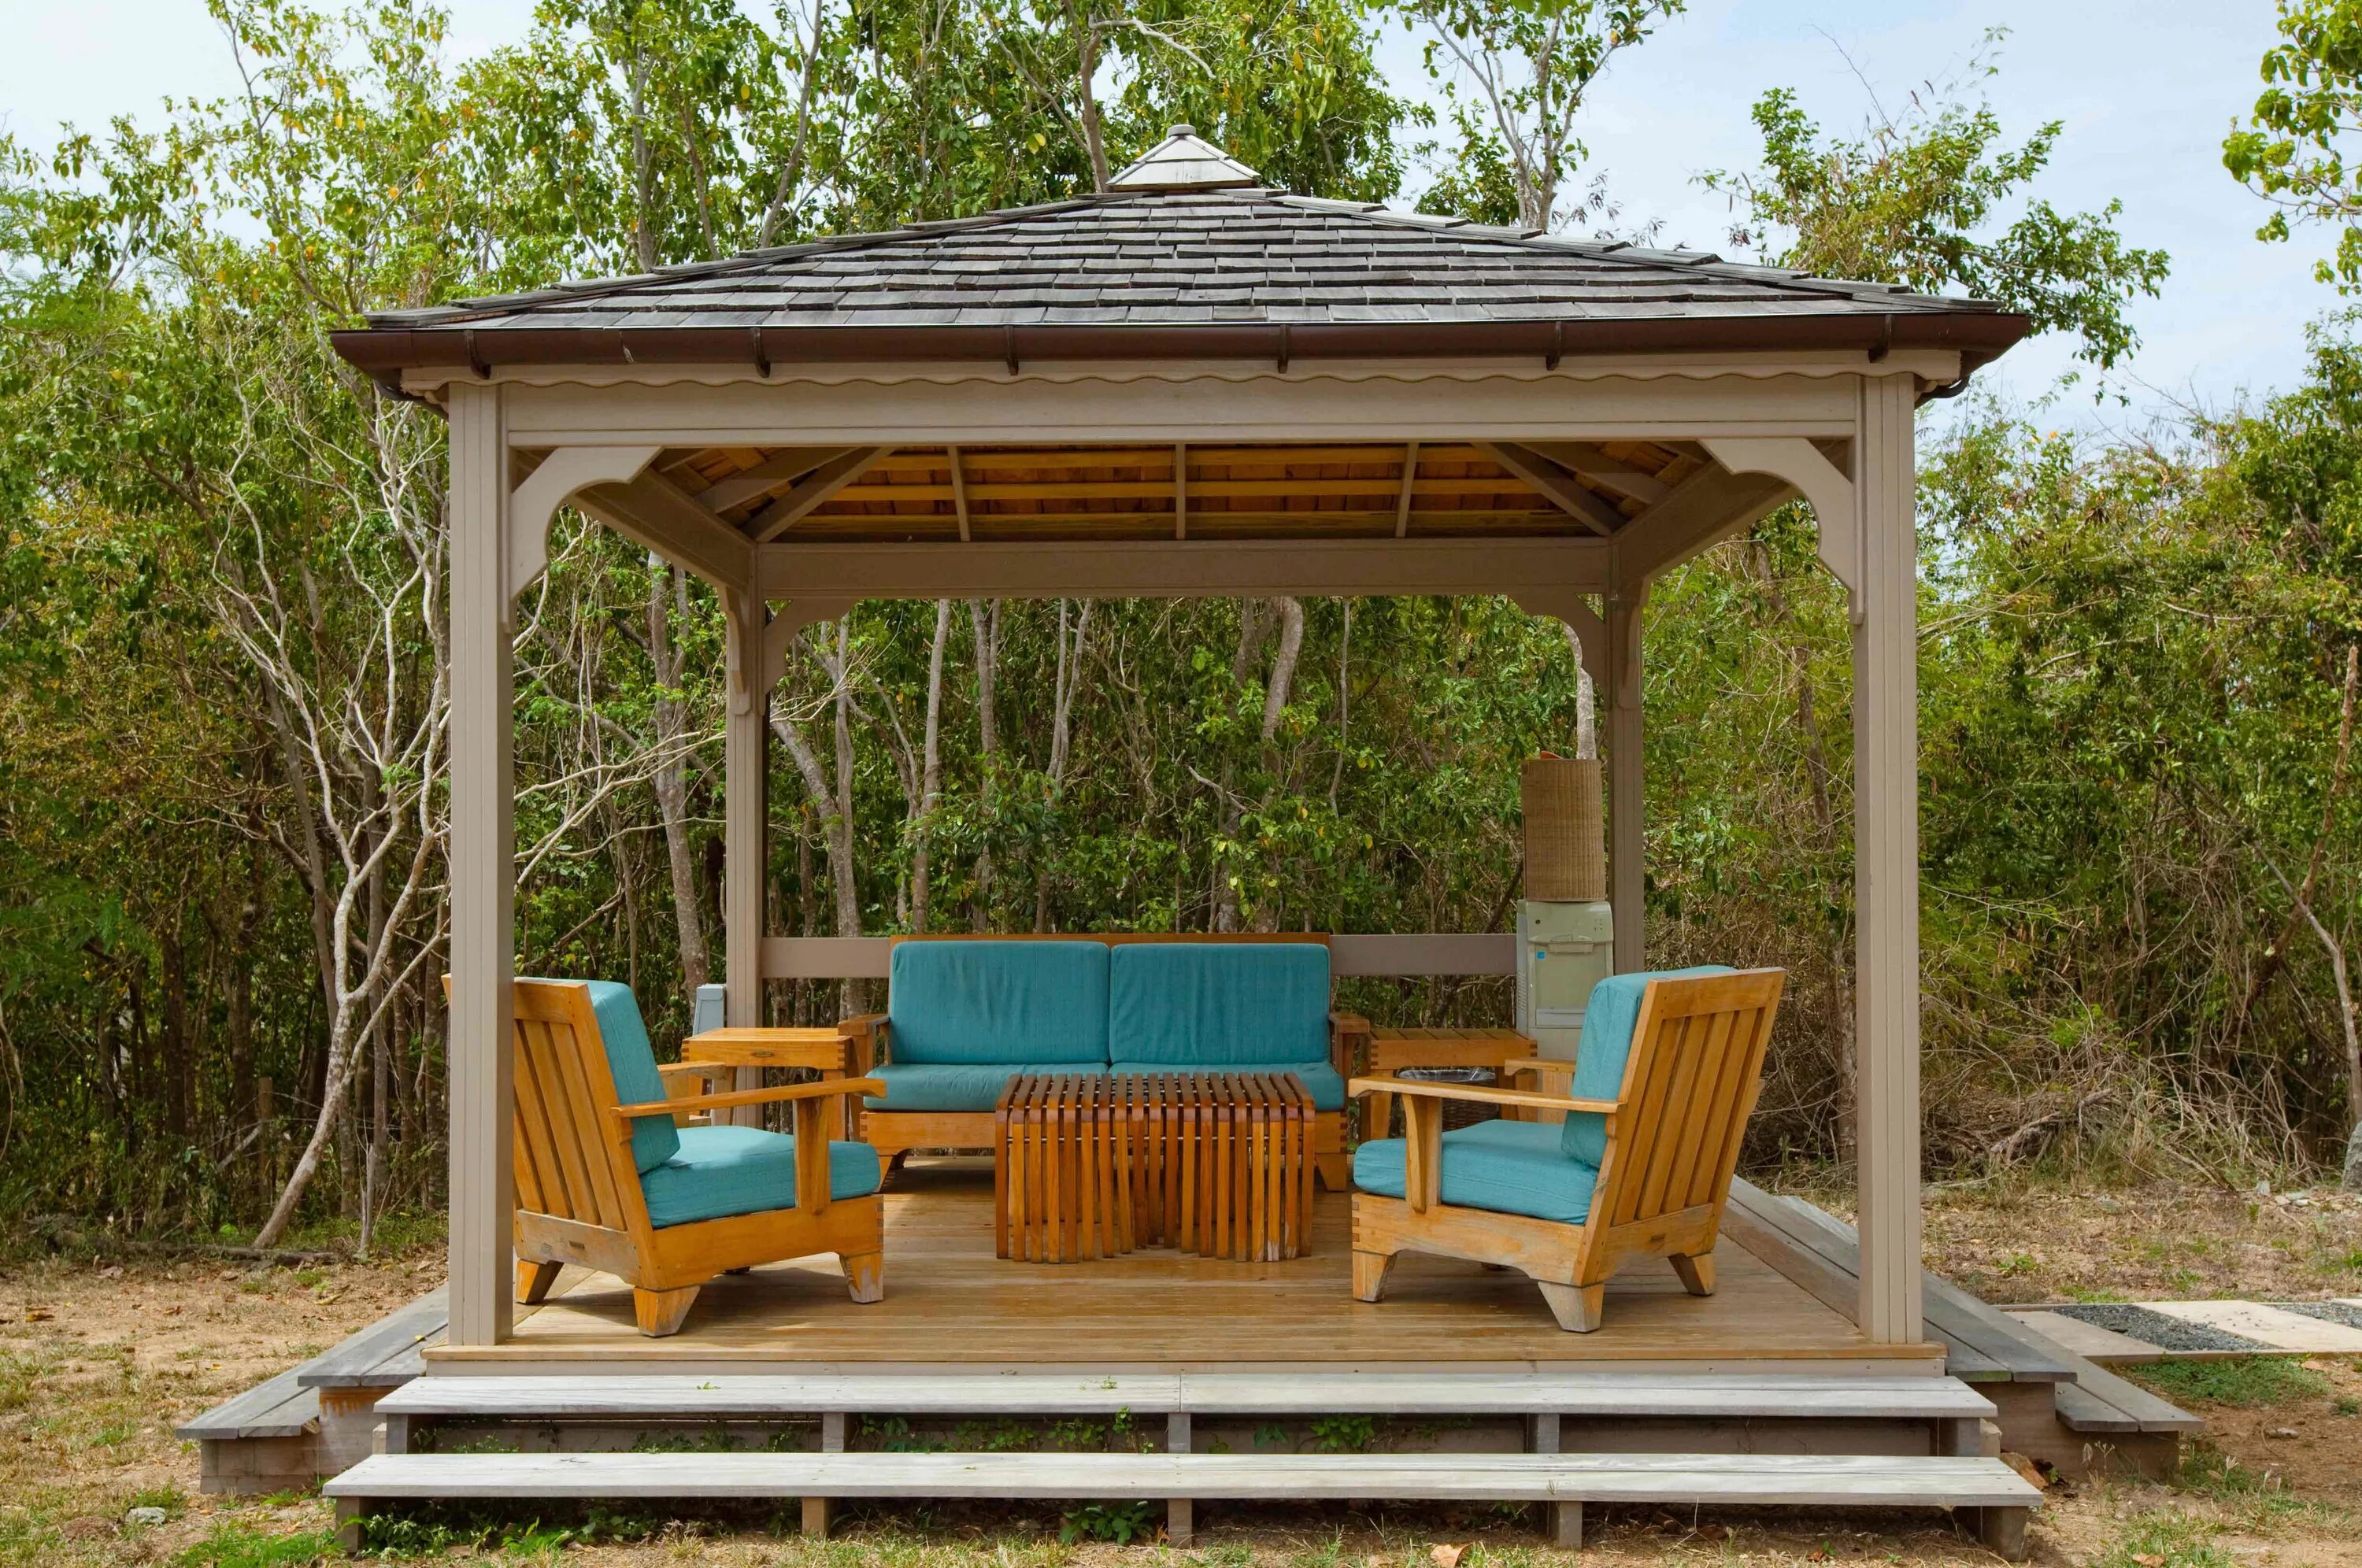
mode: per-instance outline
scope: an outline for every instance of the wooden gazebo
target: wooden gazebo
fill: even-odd
[[[1924,1351],[1920,1260],[1914,414],[2026,333],[2026,319],[1979,302],[1279,193],[1182,127],[1101,195],[372,318],[336,347],[393,392],[442,408],[450,425],[452,694],[450,1359],[582,1369],[519,1343],[511,1298],[512,606],[542,570],[552,513],[570,505],[699,574],[722,596],[728,622],[726,977],[731,1022],[756,1023],[766,977],[882,973],[882,944],[771,938],[762,930],[767,699],[793,632],[865,598],[1498,594],[1571,624],[1606,701],[1616,965],[1643,966],[1641,621],[1651,580],[1794,497],[1812,504],[1822,561],[1849,591],[1855,668],[1860,1205],[1859,1288],[1831,1365],[1871,1370]],[[1417,973],[1481,966],[1466,938],[1337,939],[1340,971]],[[695,1324],[668,1351],[682,1368],[728,1362],[726,1344],[690,1356]]]

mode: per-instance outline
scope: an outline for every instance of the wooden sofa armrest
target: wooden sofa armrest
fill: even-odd
[[[1619,1110],[1619,1102],[1583,1099],[1484,1086],[1408,1079],[1391,1076],[1353,1078],[1348,1091],[1355,1097],[1373,1093],[1563,1111],[1584,1111],[1611,1115]]]
[[[674,1090],[677,1078],[694,1077],[704,1082],[715,1082],[734,1072],[735,1068],[723,1064],[708,1062],[683,1062],[657,1065],[657,1071],[669,1093]]]
[[[888,1014],[877,1013],[852,1017],[840,1021],[836,1028],[851,1045],[849,1066],[854,1073],[866,1072],[881,1063],[890,1061],[890,1047]]]
[[[1367,1044],[1372,1030],[1371,1022],[1364,1016],[1333,1011],[1329,1015],[1330,1030],[1330,1065],[1342,1076],[1349,1077],[1365,1067]]]
[[[609,1117],[624,1121],[649,1115],[690,1113],[777,1102],[823,1099],[839,1096],[883,1095],[888,1087],[875,1078],[863,1077],[730,1091],[656,1102],[609,1107]]]

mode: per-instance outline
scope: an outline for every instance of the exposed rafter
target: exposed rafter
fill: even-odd
[[[844,490],[890,449],[883,447],[854,447],[819,467],[791,490],[749,520],[747,533],[756,543],[768,543],[798,520]]]
[[[1407,537],[1419,458],[1420,443],[1415,439],[1407,443],[1402,461],[1402,469],[1396,507],[1395,534],[1397,538]]]
[[[1614,459],[1596,446],[1585,443],[1539,441],[1527,444],[1529,448],[1575,472],[1585,482],[1603,484],[1646,505],[1657,504],[1670,496],[1672,487],[1653,474],[1634,468],[1629,462]]]
[[[1581,485],[1570,474],[1529,448],[1509,442],[1479,442],[1474,444],[1500,465],[1543,494],[1546,498],[1604,537],[1613,535],[1625,520],[1617,509]]]
[[[791,448],[775,453],[755,467],[723,478],[705,489],[695,492],[695,499],[718,514],[746,502],[773,492],[854,449],[841,446],[812,448]]]
[[[953,496],[960,540],[967,543],[971,538],[971,520],[969,500],[964,469],[964,460],[961,448],[955,446],[946,447]]]

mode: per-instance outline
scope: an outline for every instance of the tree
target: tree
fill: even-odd
[[[1999,210],[2048,166],[2063,122],[2047,122],[2016,148],[2006,145],[1995,112],[1956,83],[1923,84],[1898,117],[1876,106],[1859,138],[1828,140],[1786,87],[1765,93],[1751,112],[1763,143],[1763,168],[1755,173],[1708,173],[1701,182],[1727,193],[1739,212],[1730,241],[1778,265],[1826,276],[1900,283],[1925,293],[1960,290],[2029,315],[2036,332],[2069,331],[2080,337],[2078,356],[2106,369],[2137,342],[2125,308],[2136,295],[2157,296],[2169,269],[2164,251],[2126,247],[2115,226],[2122,203],[2113,200],[2098,213],[2063,215],[2046,201],[2033,201],[2007,227],[1992,232]],[[1970,67],[1968,82],[1995,73],[1992,52],[2004,35],[1995,29]]]
[[[1412,0],[1403,14],[1428,36],[1424,57],[1427,71],[1455,95],[1454,116],[1465,153],[1473,151],[1479,182],[1505,171],[1517,197],[1515,223],[1536,230],[1555,231],[1569,218],[1562,191],[1586,153],[1574,130],[1589,89],[1616,54],[1644,40],[1657,26],[1684,11],[1687,0]],[[1478,100],[1473,110],[1455,96],[1463,89]]]
[[[2340,229],[2334,257],[2316,262],[2315,277],[2348,293],[2362,290],[2362,168],[2348,166],[2347,141],[2362,129],[2362,5],[2354,0],[2280,0],[2277,26],[2282,40],[2264,54],[2259,70],[2265,84],[2245,126],[2235,126],[2224,143],[2224,162],[2231,173],[2277,209],[2257,231],[2259,240],[2285,242],[2298,225],[2323,225]]]

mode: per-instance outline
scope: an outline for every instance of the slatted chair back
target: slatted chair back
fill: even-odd
[[[1711,1226],[1727,1195],[1747,1123],[1759,1093],[1765,1055],[1785,977],[1783,970],[1766,969],[1652,981],[1641,1002],[1589,1221],[1593,1230],[1608,1231],[1693,1210]]]
[[[620,1103],[589,988],[578,982],[522,979],[513,981],[515,1132],[513,1160],[518,1208],[613,1231],[641,1234],[648,1230],[646,1204],[633,1156],[629,1126],[608,1116],[607,1110]]]

